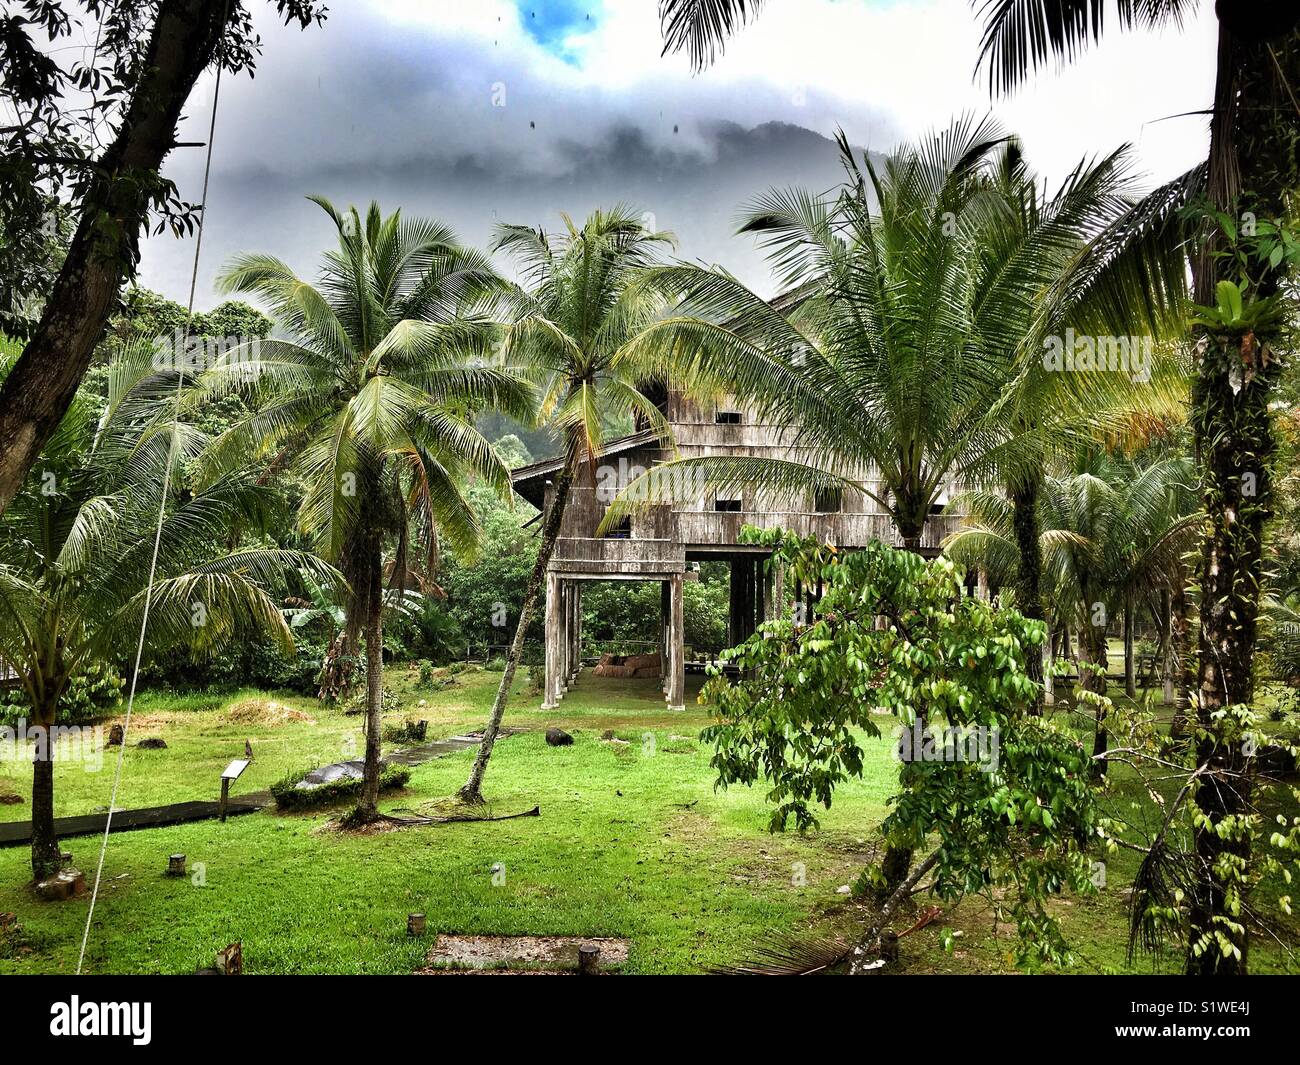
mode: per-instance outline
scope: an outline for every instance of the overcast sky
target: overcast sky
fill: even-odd
[[[1205,157],[1208,140],[1204,116],[1177,117],[1207,108],[1213,84],[1215,27],[1211,3],[1181,33],[1112,35],[1070,68],[1039,74],[1012,98],[990,100],[984,75],[975,76],[980,25],[967,0],[768,0],[761,17],[740,32],[713,68],[693,76],[684,55],[662,57],[655,0],[334,0],[325,26],[304,31],[277,26],[263,0],[251,0],[265,44],[256,79],[228,78],[222,87],[198,294],[201,309],[219,301],[212,283],[223,262],[240,250],[277,254],[310,278],[319,253],[333,242],[329,220],[303,196],[321,192],[343,205],[378,199],[385,210],[434,215],[453,226],[464,241],[483,246],[498,220],[558,227],[560,210],[579,217],[596,205],[626,202],[679,236],[681,257],[724,264],[763,292],[773,287],[750,239],[733,236],[736,208],[771,184],[830,188],[841,174],[830,135],[841,125],[855,144],[882,152],[967,110],[992,110],[1023,139],[1032,166],[1057,181],[1081,158],[1131,142],[1150,185],[1172,178]],[[147,241],[139,280],[179,301],[186,297],[193,243],[164,236]],[[181,148],[167,168],[188,199],[200,198],[202,151]],[[181,140],[204,140],[213,97],[210,77],[195,91]]]

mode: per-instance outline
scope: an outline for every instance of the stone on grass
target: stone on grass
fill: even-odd
[[[24,803],[24,799],[21,795],[13,794],[2,794],[0,797],[0,805],[18,805]]]
[[[548,745],[553,746],[566,746],[574,744],[573,737],[562,729],[551,727],[546,730],[545,738]]]
[[[137,747],[141,749],[166,749],[168,745],[161,737],[150,737],[139,741]]]

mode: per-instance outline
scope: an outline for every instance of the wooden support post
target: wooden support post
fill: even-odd
[[[572,598],[572,586],[570,581],[560,581],[561,626],[559,680],[561,695],[567,691],[569,680],[571,644]]]
[[[770,557],[761,564],[763,576],[762,601],[762,621],[774,620],[779,611],[778,591],[779,573],[779,567],[775,558]]]
[[[421,937],[425,934],[426,928],[426,916],[421,913],[408,914],[408,936],[413,937]]]
[[[987,571],[981,567],[977,571],[977,580],[976,595],[978,599],[986,601],[990,600],[990,591]]]
[[[543,709],[553,709],[558,705],[560,683],[559,674],[560,643],[562,639],[560,605],[560,580],[557,574],[548,572],[545,623],[545,669]]]
[[[593,944],[581,944],[578,950],[578,972],[583,975],[597,975],[599,970],[600,948]]]
[[[582,668],[582,624],[583,616],[582,612],[583,582],[575,581],[574,586],[573,650],[572,659],[572,673],[573,683],[577,680]]]
[[[670,595],[669,674],[667,700],[670,710],[684,710],[685,672],[684,655],[683,574],[677,573],[670,578]]]
[[[729,593],[729,623],[728,630],[729,644],[734,647],[744,641],[743,626],[744,581],[744,560],[733,559],[730,564]]]
[[[224,823],[227,818],[227,811],[230,781],[228,777],[223,777],[221,781],[221,792],[219,806],[219,816],[220,822]]]
[[[184,877],[186,869],[186,856],[183,854],[173,854],[169,856],[168,862],[167,875],[173,877]]]
[[[660,667],[661,689],[666,695],[669,687],[670,665],[669,660],[671,648],[671,596],[670,581],[666,580],[660,582],[661,591],[660,602],[661,615],[660,636]]]

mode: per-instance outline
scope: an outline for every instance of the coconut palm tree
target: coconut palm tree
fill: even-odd
[[[1182,554],[1193,544],[1198,520],[1194,495],[1194,471],[1190,459],[1178,456],[1137,464],[1099,451],[1085,456],[1071,472],[1043,477],[1038,495],[1039,552],[1047,601],[1052,602],[1052,627],[1078,630],[1080,645],[1080,684],[1084,691],[1105,695],[1108,664],[1107,626],[1114,615],[1131,612],[1134,599],[1170,588],[1182,577]],[[945,541],[945,553],[963,565],[982,567],[998,582],[1014,583],[1023,558],[1015,501],[996,491],[973,491],[958,500],[969,516],[963,527]],[[1107,742],[1104,718],[1098,707],[1094,755],[1103,755]]]
[[[799,189],[770,191],[749,208],[740,231],[759,234],[782,283],[799,297],[786,314],[723,272],[685,264],[651,271],[646,282],[682,299],[678,313],[651,326],[631,346],[633,355],[676,358],[693,369],[719,362],[733,367],[733,389],[761,406],[764,419],[797,427],[800,459],[696,458],[658,465],[635,482],[609,512],[607,522],[704,480],[718,492],[749,486],[794,499],[839,480],[861,491],[890,514],[903,545],[917,550],[929,516],[942,506],[953,479],[1036,478],[1047,454],[1071,453],[1098,433],[1123,429],[1144,401],[1145,372],[1070,373],[1045,360],[1043,341],[1091,306],[1099,269],[1088,268],[1091,243],[1132,210],[1131,180],[1124,150],[1076,169],[1053,195],[1044,194],[1025,167],[1018,146],[993,123],[967,118],[888,159],[880,173],[868,157],[864,177],[842,137],[841,153],[849,180],[835,197],[819,197]],[[1032,590],[1022,598],[1034,617],[1039,596]],[[1172,408],[1168,389],[1153,394]]]
[[[269,492],[246,475],[232,472],[194,493],[183,486],[179,467],[196,459],[206,441],[193,427],[171,419],[175,376],[154,370],[152,348],[134,344],[110,367],[106,406],[96,425],[81,402],[75,403],[44,453],[41,471],[15,498],[0,525],[0,657],[16,672],[35,724],[45,731],[34,758],[32,805],[32,869],[39,880],[59,867],[59,844],[54,831],[54,728],[68,687],[101,664],[133,661],[149,586],[155,534],[158,552],[145,644],[149,655],[180,648],[199,653],[220,651],[233,639],[260,635],[291,651],[292,637],[269,590],[280,585],[287,568],[328,580],[334,571],[308,554],[271,548],[247,548],[225,553],[220,546],[230,525],[252,523],[268,512]],[[162,490],[169,463],[174,470],[166,498]]]
[[[1231,910],[1236,888],[1226,871],[1249,860],[1249,835],[1228,829],[1252,807],[1241,744],[1217,739],[1223,708],[1250,703],[1253,693],[1252,664],[1260,610],[1260,579],[1271,494],[1269,464],[1275,446],[1269,408],[1280,367],[1267,356],[1285,327],[1277,315],[1265,323],[1247,316],[1188,324],[1198,352],[1192,414],[1207,530],[1196,575],[1204,608],[1199,612],[1197,713],[1204,733],[1197,759],[1210,769],[1194,798],[1202,814],[1194,833],[1204,889],[1193,898],[1187,964],[1189,974],[1235,974],[1247,971],[1247,929]],[[1300,82],[1300,8],[1284,2],[1215,3],[1219,25],[1216,81],[1210,117],[1210,147],[1203,185],[1204,200],[1182,225],[1162,226],[1167,237],[1187,247],[1196,304],[1212,305],[1223,282],[1246,289],[1248,303],[1274,301],[1297,271],[1294,254],[1275,255],[1255,242],[1265,228],[1288,216],[1288,203],[1300,181],[1300,162],[1292,148],[1300,132],[1295,86]],[[994,90],[1015,89],[1029,72],[1050,62],[1070,60],[1115,24],[1121,30],[1179,25],[1196,5],[1194,0],[1116,1],[1112,24],[1109,6],[1089,0],[985,0],[982,55]],[[1120,273],[1116,279],[1126,287],[1140,286],[1140,278]],[[1228,950],[1207,948],[1218,937]]]
[[[197,400],[236,388],[244,393],[252,411],[215,441],[202,469],[208,477],[255,460],[287,470],[305,486],[297,523],[322,556],[338,565],[349,587],[343,638],[350,647],[364,634],[367,690],[366,745],[363,792],[353,820],[360,824],[376,818],[380,762],[382,683],[382,627],[386,552],[392,551],[389,588],[408,588],[414,550],[422,545],[431,572],[439,533],[457,550],[471,554],[479,536],[478,522],[461,489],[469,476],[479,476],[504,495],[509,491],[509,472],[474,424],[475,414],[490,408],[527,421],[533,415],[533,389],[491,357],[497,333],[485,312],[499,283],[486,257],[460,246],[447,228],[434,221],[383,214],[373,203],[363,220],[355,209],[342,213],[326,200],[315,198],[338,230],[338,250],[325,254],[316,286],[300,279],[280,260],[259,254],[237,257],[221,278],[224,291],[259,295],[278,323],[274,339],[231,349],[205,374]]]
[[[642,218],[623,207],[594,211],[579,227],[565,214],[563,231],[557,234],[517,225],[500,225],[492,247],[515,257],[524,282],[508,302],[510,318],[503,347],[507,360],[530,367],[543,383],[542,415],[559,436],[565,461],[552,482],[541,523],[538,557],[529,579],[507,661],[470,775],[459,796],[468,803],[482,803],[482,785],[523,648],[525,636],[559,534],[569,491],[581,463],[589,460],[592,471],[610,422],[630,417],[668,441],[671,432],[655,401],[640,389],[657,375],[645,362],[632,364],[623,357],[623,347],[661,313],[662,301],[653,292],[634,283],[675,240],[670,233],[649,230]]]

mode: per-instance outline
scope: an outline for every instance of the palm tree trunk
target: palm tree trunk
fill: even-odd
[[[1197,714],[1207,734],[1198,745],[1197,761],[1210,769],[1194,797],[1200,814],[1193,834],[1199,868],[1192,896],[1186,971],[1203,975],[1246,974],[1248,933],[1232,902],[1238,887],[1221,875],[1224,868],[1251,860],[1248,830],[1223,830],[1252,809],[1244,745],[1225,734],[1219,710],[1250,703],[1265,524],[1271,512],[1270,465],[1275,445],[1268,407],[1279,369],[1253,357],[1250,376],[1235,390],[1230,366],[1240,373],[1243,361],[1279,336],[1210,337],[1202,352],[1193,394],[1192,418],[1208,528],[1199,563],[1200,613]],[[1288,196],[1300,180],[1295,145],[1300,129],[1294,86],[1300,83],[1300,34],[1292,25],[1274,39],[1240,39],[1221,20],[1207,190],[1212,204],[1237,220],[1285,218]],[[1213,303],[1216,283],[1236,267],[1213,256],[1215,242],[1205,241],[1193,270],[1196,302]],[[1264,271],[1253,294],[1256,299],[1279,292],[1287,266]],[[1225,935],[1233,948],[1224,954],[1215,939]]]
[[[1018,479],[1011,487],[1012,517],[1018,554],[1017,587],[1020,610],[1025,617],[1037,621],[1045,621],[1041,590],[1041,554],[1038,503],[1040,475]],[[1041,714],[1044,698],[1044,668],[1041,654],[1029,653],[1026,663],[1026,672],[1037,686],[1030,712],[1035,715]]]
[[[1190,653],[1190,642],[1191,627],[1186,589],[1186,576],[1184,567],[1179,565],[1171,592],[1171,616],[1172,668],[1174,672],[1174,695],[1176,708],[1170,725],[1170,736],[1179,740],[1186,732],[1189,715],[1189,696],[1195,685],[1196,664]]]
[[[888,843],[881,864],[883,883],[875,889],[876,902],[882,903],[889,898],[908,877],[913,857],[913,848]],[[899,524],[898,531],[904,549],[919,554],[924,526],[905,525]],[[918,721],[923,731],[927,726],[924,708],[918,708]],[[899,521],[896,513],[895,522]]]
[[[1134,611],[1132,598],[1131,594],[1126,597],[1123,614],[1123,633],[1125,692],[1130,699],[1136,698],[1136,683],[1134,653]]]
[[[39,743],[33,765],[31,862],[34,879],[39,882],[55,874],[60,866],[60,846],[54,828],[54,756],[52,731],[55,723],[54,707],[46,707],[32,711],[37,724],[45,730],[43,740]]]
[[[383,592],[382,585],[382,554],[380,541],[376,540],[368,546],[368,586],[365,603],[365,645],[367,665],[366,739],[361,800],[352,817],[352,822],[363,824],[374,821],[378,816],[377,806],[381,768],[383,672],[382,631]]]
[[[564,466],[552,485],[551,499],[542,528],[538,558],[529,579],[512,643],[500,684],[467,782],[458,793],[462,801],[472,804],[482,804],[482,784],[500,728],[513,680],[522,656],[527,631],[558,539],[569,489],[576,473],[579,451],[571,446]]]
[[[1086,623],[1080,629],[1078,642],[1079,660],[1079,690],[1099,695],[1105,695],[1107,688],[1108,654],[1108,641],[1105,627]],[[1097,756],[1104,755],[1108,748],[1105,709],[1099,704],[1095,710],[1094,758],[1093,771],[1095,778],[1104,777],[1106,770],[1106,761]]]

